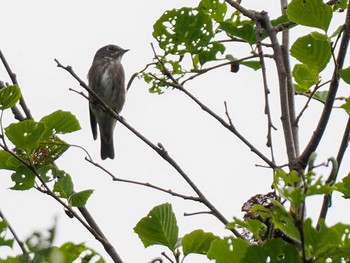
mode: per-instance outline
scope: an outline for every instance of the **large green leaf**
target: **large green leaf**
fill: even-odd
[[[158,42],[160,47],[167,53],[179,55],[182,55],[187,52],[193,54],[197,54],[205,49],[212,39],[213,35],[212,21],[208,13],[190,8],[185,7],[180,9],[174,9],[166,11],[156,22],[153,27],[153,36]]]
[[[301,62],[308,66],[310,68],[315,69],[319,73],[325,68],[329,61],[331,57],[331,47],[330,42],[327,36],[317,32],[313,32],[305,36],[298,38],[293,44],[290,50],[291,55]]]
[[[175,252],[176,245],[178,238],[178,228],[175,215],[173,212],[171,204],[167,203],[155,207],[150,211],[148,215],[140,220],[134,228],[134,230],[138,235],[145,247],[158,244],[168,247],[171,251]]]
[[[21,93],[19,87],[16,85],[12,85],[14,86],[9,86],[2,89],[0,89],[0,110],[2,110],[13,107],[21,97]]]
[[[328,5],[324,4],[322,0],[292,0],[290,4],[288,5],[287,10],[287,15],[290,20],[301,25],[319,28],[327,32],[332,16],[332,8]]]
[[[54,134],[61,134],[70,133],[78,130],[81,129],[80,125],[76,117],[71,113],[66,111],[58,110],[46,116],[41,119],[40,122],[45,124],[52,132]]]
[[[212,233],[207,233],[202,230],[195,230],[190,233],[185,235],[182,240],[182,246],[184,255],[186,256],[191,253],[204,254],[208,251],[211,245],[212,241],[217,239],[219,238]]]
[[[6,129],[5,127],[5,133],[9,140],[18,148],[24,150],[28,154],[35,150],[44,139],[48,138],[52,134],[47,128],[44,123],[38,123],[32,120],[26,120],[24,121],[10,124]]]

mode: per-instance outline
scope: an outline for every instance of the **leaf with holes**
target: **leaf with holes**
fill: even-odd
[[[28,154],[32,153],[39,145],[42,141],[49,137],[52,134],[43,123],[38,123],[32,120],[26,120],[24,121],[10,124],[6,129],[5,127],[5,133],[9,140],[18,148],[24,150]]]
[[[178,55],[182,55],[188,52],[192,54],[197,54],[203,51],[204,48],[208,46],[213,37],[212,20],[208,14],[200,10],[185,7],[180,9],[167,10],[156,22],[153,27],[153,36],[158,42],[160,47],[167,53]]]
[[[317,73],[321,72],[327,65],[331,58],[331,45],[329,40],[327,36],[323,34],[317,32],[313,32],[305,36],[298,38],[293,44],[290,50],[291,55],[304,64],[308,66],[308,67],[317,71]]]

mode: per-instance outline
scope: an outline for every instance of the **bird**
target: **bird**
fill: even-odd
[[[110,44],[103,47],[98,50],[95,55],[91,66],[88,73],[88,87],[93,90],[102,101],[119,114],[124,106],[126,93],[125,86],[125,73],[121,61],[124,54],[130,50],[128,49],[124,49],[119,46]],[[97,126],[99,127],[99,131],[101,143],[100,156],[103,161],[107,158],[114,159],[115,156],[114,149],[113,135],[116,123],[116,119],[111,114],[105,110],[95,97],[89,94],[89,104],[90,124],[94,140],[97,140]]]

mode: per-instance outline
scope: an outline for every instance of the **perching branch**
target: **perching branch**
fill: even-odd
[[[155,151],[179,173],[182,177],[190,186],[198,196],[203,204],[211,211],[215,217],[219,219],[222,223],[226,225],[228,221],[206,197],[177,163],[160,144],[157,145],[153,143],[144,136],[129,124],[128,124],[124,118],[108,106],[104,101],[100,99],[98,95],[85,84],[85,82],[80,79],[73,70],[71,66],[63,66],[56,58],[55,60],[57,66],[65,70],[73,76],[86,91],[94,97],[103,108],[130,131]],[[244,238],[237,230],[233,229],[231,230],[237,237]]]

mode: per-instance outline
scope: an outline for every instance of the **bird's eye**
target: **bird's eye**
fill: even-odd
[[[116,49],[112,46],[108,46],[107,49],[109,51],[114,51]]]

